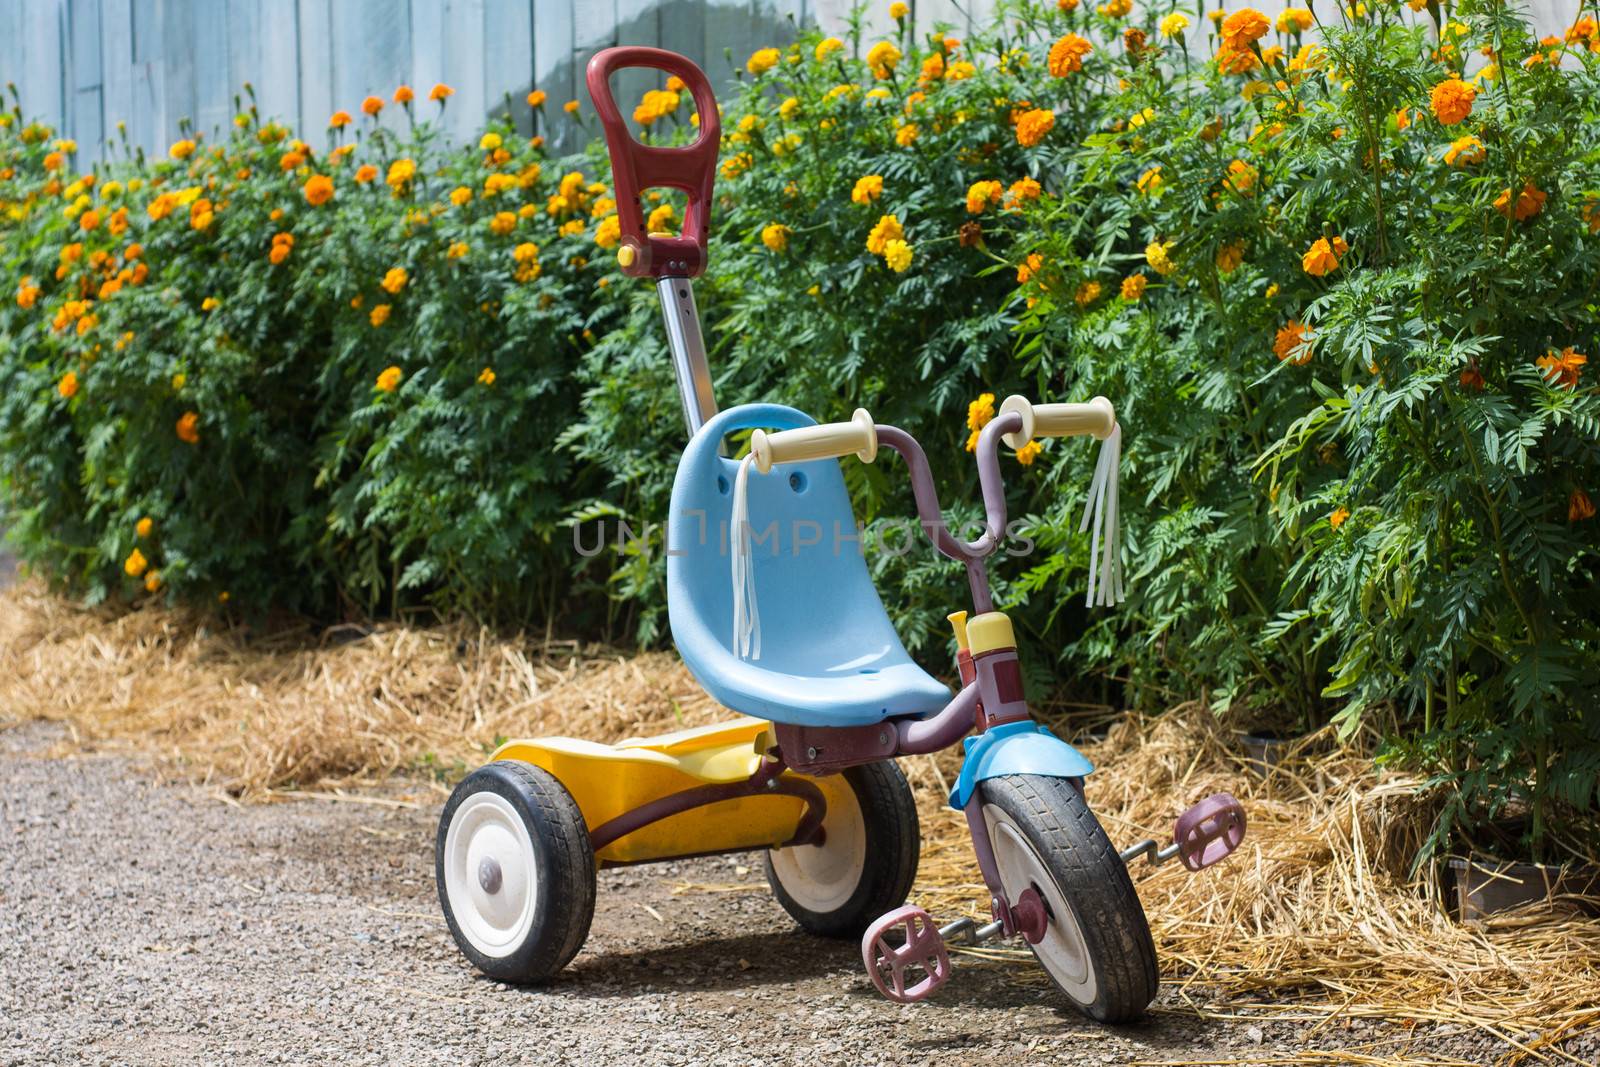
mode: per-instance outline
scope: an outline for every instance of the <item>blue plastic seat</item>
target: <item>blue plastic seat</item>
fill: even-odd
[[[717,454],[724,435],[744,428],[790,429],[816,424],[808,415],[783,405],[759,404],[736,407],[716,415],[695,435],[680,461],[672,493],[668,530],[668,602],[673,635],[682,659],[711,696],[730,709],[777,722],[819,726],[869,725],[889,717],[926,715],[942,708],[951,698],[950,690],[913,663],[888,620],[860,551],[855,520],[837,460],[776,465],[768,476],[751,469],[748,494],[750,525],[755,537],[752,566],[761,622],[761,658],[743,661],[733,652],[730,518],[738,463]]]

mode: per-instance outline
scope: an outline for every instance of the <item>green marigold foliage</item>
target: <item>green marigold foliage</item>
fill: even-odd
[[[743,86],[727,96],[711,270],[697,287],[721,403],[780,400],[832,420],[861,405],[925,441],[954,523],[973,516],[974,476],[962,448],[1008,392],[1051,400],[1111,396],[1127,429],[1123,476],[1131,601],[1112,614],[1082,609],[1087,550],[1076,528],[1094,452],[1080,442],[1044,442],[1008,460],[1014,514],[1029,515],[1039,550],[996,567],[1039,686],[1150,706],[1199,698],[1253,726],[1377,728],[1388,753],[1441,785],[1437,844],[1460,822],[1525,812],[1535,846],[1574,844],[1600,803],[1596,566],[1600,417],[1589,359],[1600,347],[1600,30],[1586,9],[1565,36],[1538,42],[1503,2],[1292,9],[1281,16],[1026,0],[971,38],[803,34],[793,46],[752,55]],[[316,610],[434,608],[524,622],[609,603],[606,632],[659,641],[665,623],[659,538],[590,558],[573,551],[570,526],[660,530],[683,430],[652,288],[620,277],[601,150],[558,165],[503,124],[469,150],[442,148],[424,123],[404,139],[355,122],[348,154],[314,153],[247,109],[226,143],[99,170],[92,185],[71,168],[71,152],[13,110],[0,136],[5,268],[19,285],[0,313],[0,457],[17,538],[29,558],[69,586],[99,596],[164,596]],[[961,573],[918,549],[871,559],[907,643],[939,659]],[[912,514],[908,489],[894,460],[845,470],[867,521]],[[696,137],[688,96],[667,83],[633,112],[643,137],[666,143]],[[652,227],[675,228],[682,199],[657,197]]]

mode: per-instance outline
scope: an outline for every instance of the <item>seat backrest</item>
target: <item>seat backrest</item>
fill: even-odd
[[[749,521],[753,536],[752,566],[761,624],[761,658],[751,665],[770,671],[807,675],[870,671],[879,659],[904,659],[906,655],[870,579],[838,460],[776,465],[766,476],[751,468],[748,491]],[[680,461],[672,493],[667,546],[668,602],[674,639],[685,662],[707,688],[715,689],[705,675],[733,657],[731,556],[733,487],[740,463],[719,455],[719,443],[731,431],[756,428],[789,429],[816,424],[814,419],[793,408],[769,403],[731,408],[710,419],[693,438]]]

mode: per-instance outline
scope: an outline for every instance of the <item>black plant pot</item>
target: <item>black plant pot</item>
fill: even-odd
[[[1457,914],[1461,921],[1476,921],[1530,904],[1561,898],[1575,898],[1572,903],[1591,913],[1600,914],[1600,868],[1590,866],[1550,865],[1501,861],[1487,858],[1450,858],[1447,866],[1453,884],[1453,893]]]
[[[1261,778],[1268,777],[1300,742],[1302,738],[1285,738],[1269,731],[1257,734],[1249,733],[1239,735],[1238,741],[1244,752],[1246,766]]]

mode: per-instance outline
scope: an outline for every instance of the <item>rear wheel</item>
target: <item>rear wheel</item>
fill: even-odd
[[[596,867],[584,819],[574,799],[554,776],[539,767],[516,761],[497,761],[476,770],[457,786],[443,810],[436,839],[436,878],[439,898],[450,930],[462,952],[484,975],[507,982],[532,983],[550,979],[572,959],[587,936],[595,905]]]
[[[891,761],[848,768],[839,775],[849,788],[828,790],[829,804],[822,826],[824,836],[821,845],[802,845],[770,850],[766,857],[766,874],[777,900],[806,931],[824,937],[857,938],[874,919],[904,903],[914,880],[920,853],[920,834],[914,798],[901,770]]]
[[[1002,885],[1010,902],[1032,887],[1043,901],[1050,918],[1043,938],[1031,949],[1055,983],[1081,1011],[1103,1022],[1123,1022],[1139,1018],[1158,992],[1159,980],[1155,950],[1144,912],[1125,865],[1072,781],[1020,774],[986,780],[980,785],[983,817],[988,828]]]

